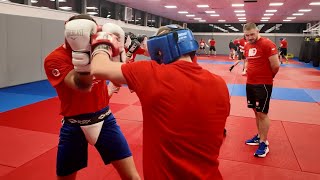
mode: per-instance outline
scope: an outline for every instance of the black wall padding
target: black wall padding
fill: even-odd
[[[310,62],[312,58],[312,50],[313,42],[315,41],[309,41],[308,44],[307,52],[307,56],[305,62],[306,63],[310,63]]]
[[[315,55],[314,53],[315,56],[312,61],[313,61],[313,66],[315,67],[319,67],[320,63],[320,43],[319,42],[315,42],[316,46],[315,44]]]
[[[299,55],[299,61],[303,61],[303,57],[305,44],[305,41],[302,41],[301,44]]]

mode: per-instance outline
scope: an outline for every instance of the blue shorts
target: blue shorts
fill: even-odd
[[[64,123],[60,131],[60,135],[57,156],[56,172],[58,176],[66,176],[71,174],[87,166],[88,154],[88,143],[86,139],[84,134],[79,125]],[[101,132],[95,145],[103,160],[106,165],[113,161],[120,160],[132,156],[132,154],[129,148],[128,144],[117,123],[112,113],[105,117]]]

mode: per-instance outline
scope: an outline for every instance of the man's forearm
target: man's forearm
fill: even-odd
[[[73,79],[75,84],[78,89],[83,90],[89,90],[91,88],[93,80],[93,76],[89,74],[85,74],[75,73]]]
[[[276,67],[271,67],[272,73],[273,73],[273,77],[275,77],[275,76],[278,72],[279,70],[279,66],[274,66]]]

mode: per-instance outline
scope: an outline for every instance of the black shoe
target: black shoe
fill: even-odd
[[[224,131],[224,136],[226,136],[227,132],[225,128]]]
[[[229,69],[230,73],[234,67],[235,66],[231,66]]]

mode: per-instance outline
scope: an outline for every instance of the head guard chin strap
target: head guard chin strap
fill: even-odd
[[[192,33],[189,29],[182,29],[175,25],[167,25],[167,26],[170,30],[170,32],[165,34],[151,37],[147,42],[148,49],[151,59],[156,61],[160,64],[167,64],[171,63],[175,61],[183,55],[188,54],[192,52],[195,52],[199,47],[198,43],[195,39]]]

